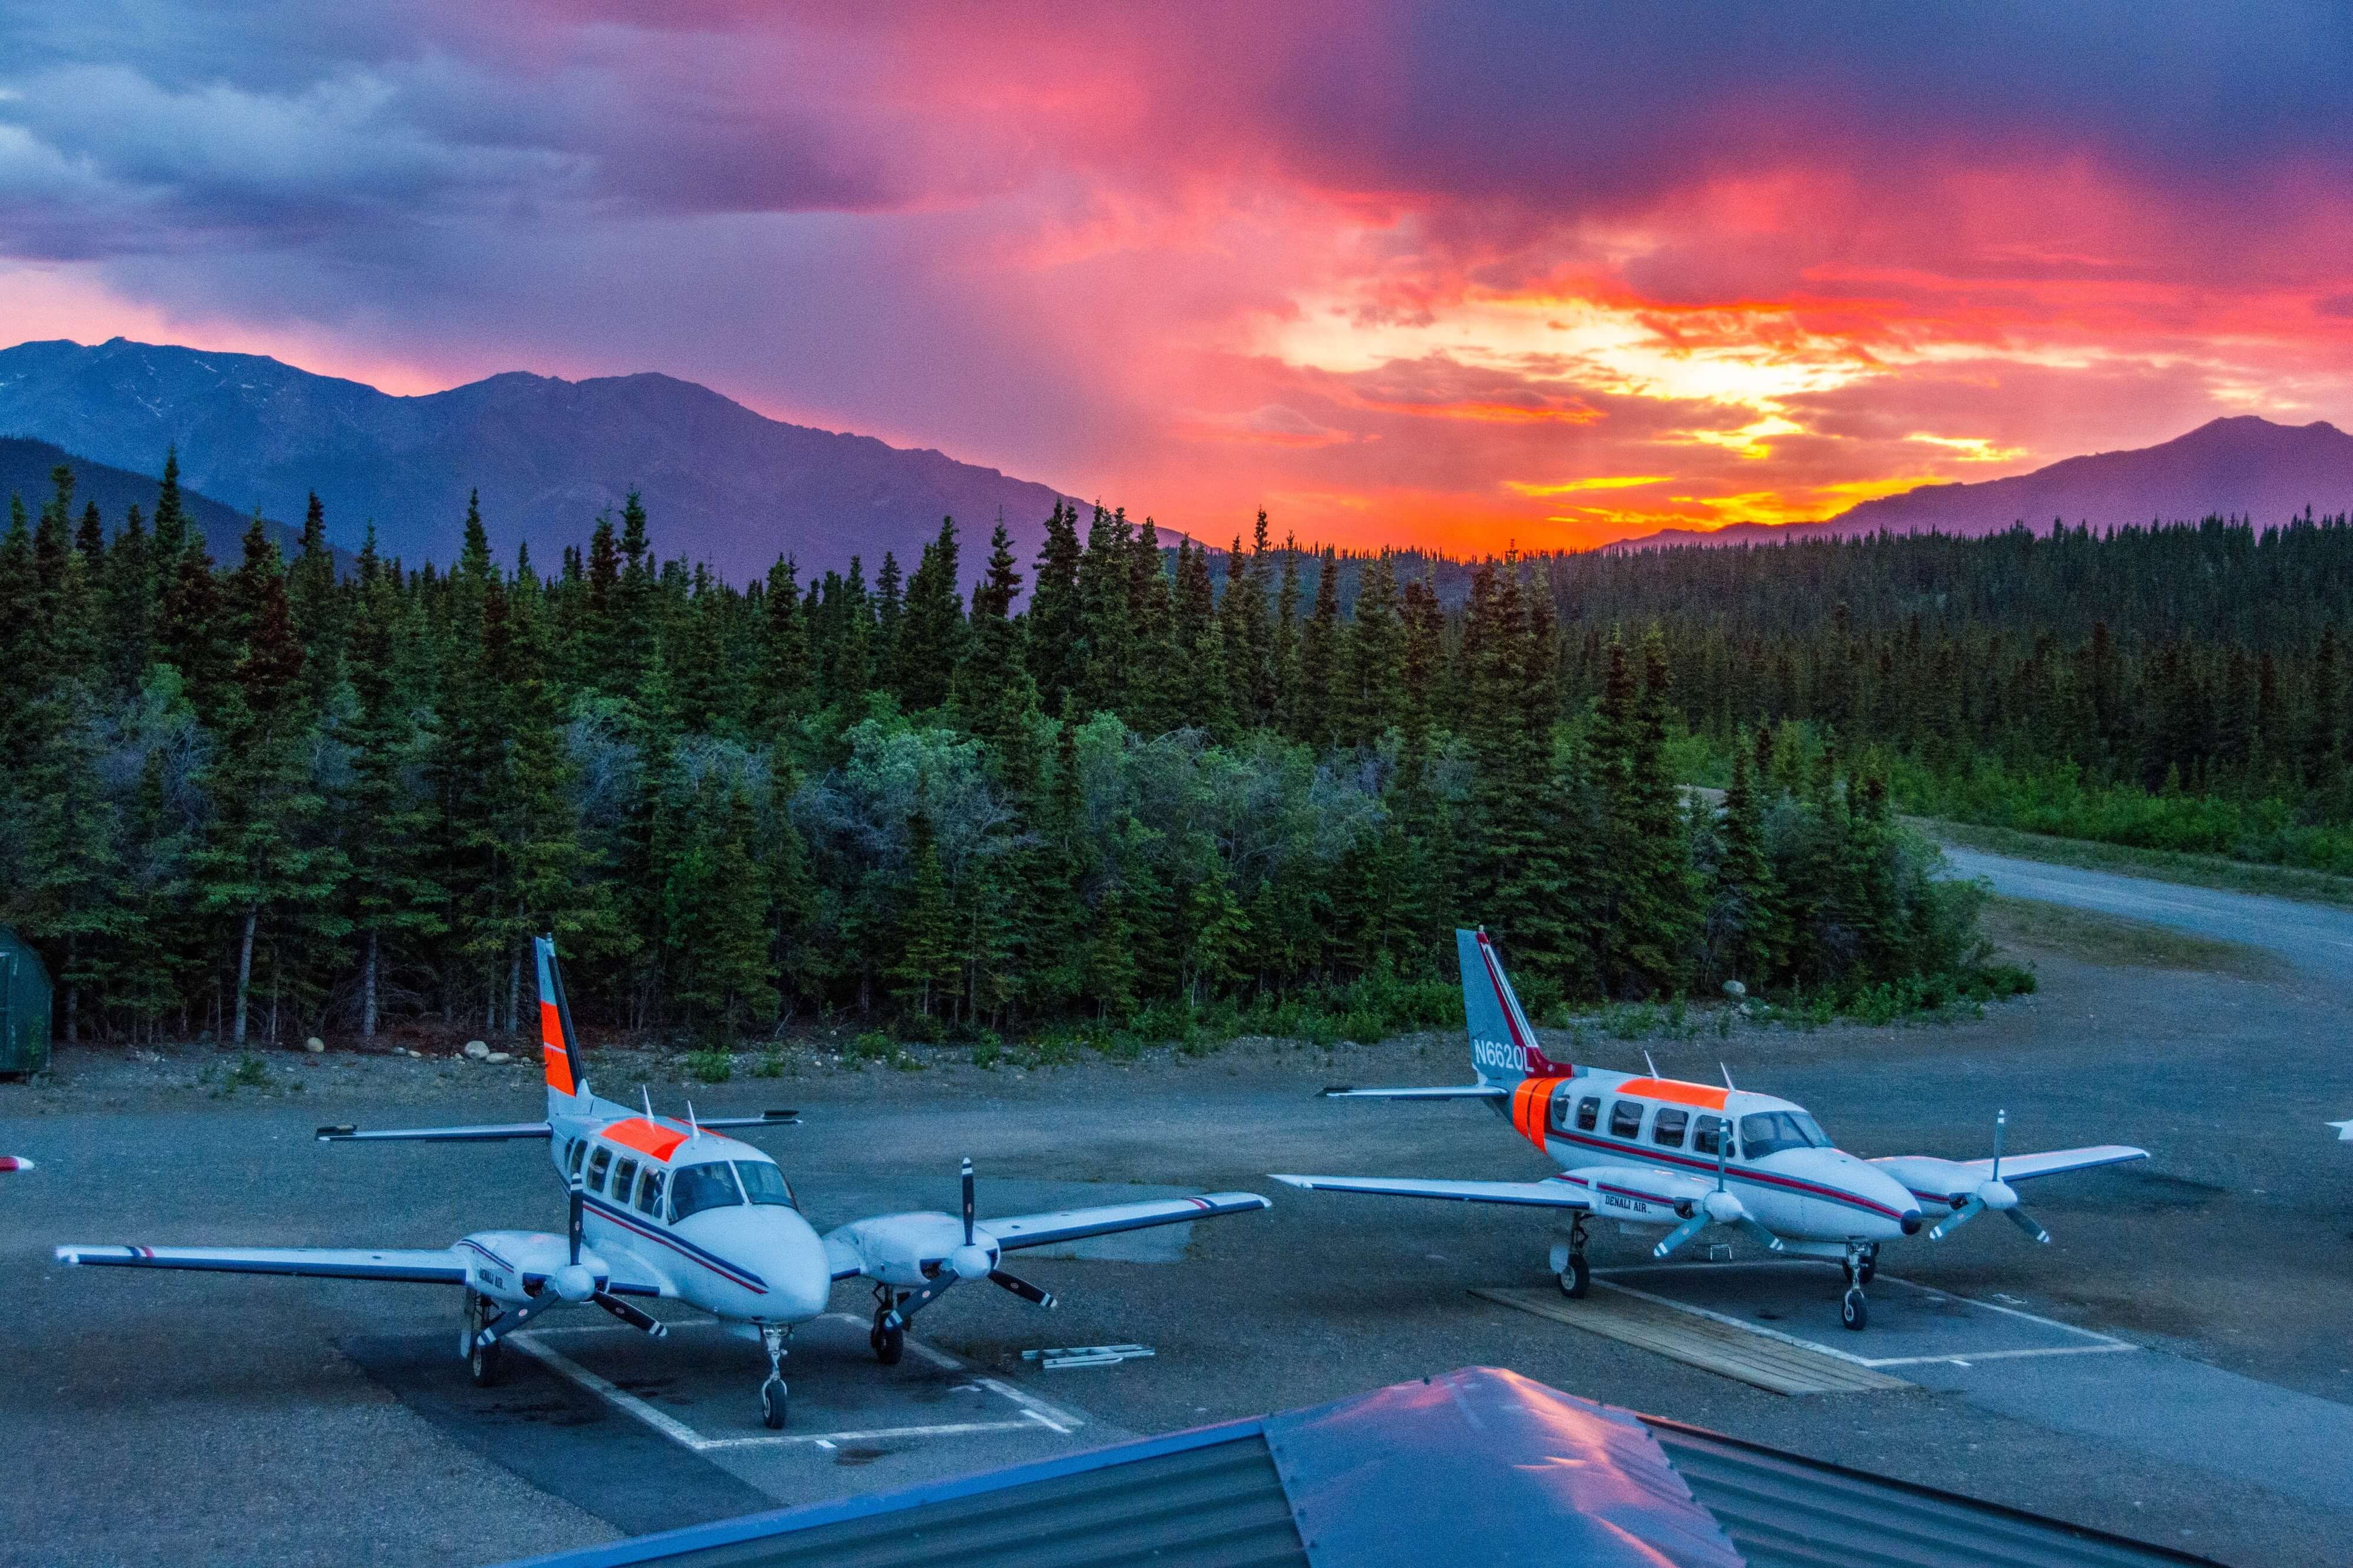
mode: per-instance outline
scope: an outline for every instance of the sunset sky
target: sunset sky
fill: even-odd
[[[213,5],[35,0],[0,12],[0,340],[119,335],[252,352],[415,393],[516,368],[573,377],[655,369],[709,384],[771,416],[939,449],[1222,540],[1262,504],[1304,540],[1569,547],[1671,525],[1810,518],[1926,480],[1990,479],[2085,451],[2153,444],[2221,414],[2353,419],[2353,11],[2340,4],[1776,5],[1207,5],[354,3]]]

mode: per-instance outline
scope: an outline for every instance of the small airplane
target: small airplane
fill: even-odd
[[[1863,1288],[1874,1278],[1881,1244],[1928,1229],[1937,1241],[1984,1212],[2001,1212],[2037,1243],[2050,1236],[2020,1207],[2013,1183],[2147,1157],[2144,1150],[2114,1144],[2003,1158],[2004,1113],[1997,1117],[1990,1161],[1955,1161],[1919,1154],[1866,1161],[1837,1149],[1801,1105],[1778,1098],[1722,1086],[1598,1069],[1548,1059],[1483,930],[1456,931],[1476,1085],[1415,1089],[1326,1088],[1325,1097],[1427,1100],[1465,1099],[1487,1100],[1534,1146],[1567,1167],[1546,1181],[1500,1182],[1282,1174],[1272,1179],[1310,1190],[1520,1205],[1567,1211],[1571,1227],[1552,1247],[1550,1265],[1567,1296],[1581,1299],[1589,1290],[1587,1221],[1599,1213],[1632,1225],[1666,1227],[1652,1255],[1664,1260],[1712,1227],[1744,1234],[1773,1254],[1840,1262],[1848,1283],[1840,1315],[1846,1329],[1862,1330],[1869,1317]]]
[[[0,1156],[0,1173],[7,1173],[31,1171],[37,1168],[35,1163],[31,1159],[19,1156]]]
[[[1005,1255],[1028,1247],[1264,1209],[1269,1201],[1254,1193],[1224,1193],[976,1220],[974,1165],[963,1161],[961,1213],[903,1212],[855,1220],[819,1237],[800,1212],[791,1185],[770,1155],[718,1130],[797,1124],[789,1110],[729,1119],[666,1118],[595,1097],[586,1083],[552,937],[535,940],[548,1117],[528,1123],[363,1131],[348,1125],[319,1129],[321,1142],[549,1140],[551,1158],[568,1192],[568,1230],[563,1235],[510,1230],[477,1231],[441,1249],[58,1247],[56,1258],[69,1265],[164,1268],[459,1285],[466,1290],[460,1352],[478,1385],[497,1379],[501,1341],[559,1305],[592,1302],[629,1326],[660,1338],[668,1327],[635,1303],[647,1299],[677,1300],[764,1345],[770,1368],[760,1393],[764,1425],[781,1429],[788,1409],[783,1364],[794,1328],[825,1312],[834,1283],[860,1276],[875,1282],[870,1346],[884,1366],[900,1362],[908,1320],[959,1282],[986,1279],[1036,1305],[1051,1308],[1054,1297],[999,1267]]]

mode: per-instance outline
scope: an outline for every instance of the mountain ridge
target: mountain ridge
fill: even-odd
[[[1060,491],[927,448],[897,448],[874,437],[774,421],[708,387],[654,371],[570,381],[518,369],[433,393],[401,396],[345,378],[320,375],[269,357],[114,340],[95,346],[52,339],[0,350],[0,430],[52,442],[91,461],[136,471],[159,467],[166,446],[177,446],[185,485],[276,516],[299,515],[316,489],[337,543],[353,546],[372,520],[385,554],[446,563],[457,554],[469,493],[478,490],[494,548],[509,559],[524,543],[543,570],[554,567],[563,546],[584,543],[599,511],[617,512],[631,489],[642,494],[658,551],[705,561],[736,582],[761,574],[781,553],[817,572],[864,555],[870,575],[886,550],[911,563],[949,514],[959,520],[966,576],[976,575],[987,531],[1000,511],[1024,553],[1033,552]]]
[[[1668,529],[1602,547],[1612,551],[1847,537],[1883,531],[1978,535],[2055,520],[2101,528],[2200,519],[2211,515],[2248,517],[2260,523],[2283,522],[2310,508],[2326,514],[2353,509],[2353,437],[2326,420],[2288,426],[2253,415],[2219,416],[2164,443],[2069,457],[2022,474],[1977,482],[1942,481],[1861,503],[1826,520],[1788,524],[1736,523],[1718,530]]]

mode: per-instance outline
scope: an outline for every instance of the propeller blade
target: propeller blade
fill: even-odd
[[[485,1350],[522,1328],[524,1324],[551,1309],[563,1304],[563,1299],[552,1289],[544,1289],[541,1294],[509,1309],[491,1323],[484,1327],[477,1336],[476,1344]]]
[[[943,1269],[939,1276],[907,1295],[884,1315],[883,1327],[887,1329],[902,1329],[916,1312],[937,1299],[958,1282],[958,1277],[950,1270]]]
[[[2009,1218],[2033,1241],[2040,1244],[2048,1244],[2051,1240],[2050,1234],[2020,1208],[2014,1206],[2005,1211]]]
[[[667,1336],[667,1324],[647,1313],[633,1304],[608,1292],[599,1291],[592,1299],[596,1303],[619,1321],[652,1337],[662,1338]]]
[[[1784,1251],[1784,1245],[1780,1237],[1763,1223],[1749,1215],[1743,1215],[1736,1223],[1740,1228],[1769,1251],[1777,1253]]]
[[[1712,1222],[1707,1214],[1702,1213],[1678,1226],[1661,1241],[1654,1249],[1653,1258],[1664,1259],[1695,1237]]]
[[[962,1215],[964,1229],[964,1245],[974,1246],[976,1205],[974,1166],[968,1156],[962,1161],[961,1177],[962,1197]]]
[[[1052,1294],[1003,1270],[992,1269],[987,1276],[990,1281],[1034,1305],[1050,1310],[1057,1304],[1057,1299]]]
[[[1931,1241],[1939,1241],[1983,1211],[1985,1205],[1978,1197],[1971,1195],[1960,1206],[1927,1232]]]
[[[585,1187],[582,1182],[576,1179],[570,1184],[568,1205],[568,1241],[570,1264],[579,1264],[583,1247],[585,1201]]]

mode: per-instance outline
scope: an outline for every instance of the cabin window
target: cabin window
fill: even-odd
[[[1611,1109],[1609,1130],[1613,1136],[1627,1139],[1639,1137],[1644,1109],[1641,1102],[1620,1100],[1614,1102]]]
[[[754,1205],[772,1205],[788,1207],[797,1207],[792,1191],[778,1167],[767,1163],[736,1162],[735,1170],[750,1202]]]
[[[1713,1116],[1701,1116],[1697,1121],[1692,1145],[1696,1152],[1712,1157],[1717,1155],[1721,1147],[1725,1122],[1723,1118]]]
[[[1665,1146],[1679,1148],[1683,1144],[1689,1116],[1686,1110],[1676,1108],[1662,1108],[1658,1110],[1653,1122],[1652,1139],[1655,1143]]]
[[[605,1178],[612,1158],[612,1150],[601,1145],[595,1148],[588,1162],[585,1186],[589,1193],[601,1193],[604,1188]]]
[[[1802,1112],[1777,1111],[1752,1114],[1741,1118],[1739,1125],[1740,1143],[1745,1158],[1753,1160],[1788,1149],[1827,1147],[1830,1142],[1811,1118]]]
[[[1578,1101],[1576,1113],[1576,1126],[1579,1131],[1591,1131],[1597,1127],[1599,1101],[1599,1097],[1588,1096]]]
[[[649,1165],[641,1175],[635,1205],[640,1212],[649,1215],[658,1215],[660,1210],[664,1185],[664,1173]]]
[[[723,1161],[689,1166],[675,1172],[671,1181],[673,1220],[682,1221],[690,1215],[718,1206],[739,1205],[744,1201],[729,1164]]]
[[[625,1158],[617,1163],[612,1174],[611,1190],[613,1201],[619,1205],[627,1205],[629,1200],[638,1169],[637,1161]]]
[[[1549,1101],[1549,1122],[1554,1131],[1562,1131],[1568,1127],[1573,1109],[1572,1098],[1565,1094],[1556,1093]]]
[[[578,1176],[587,1148],[586,1140],[575,1140],[571,1144],[566,1172],[567,1182]]]

